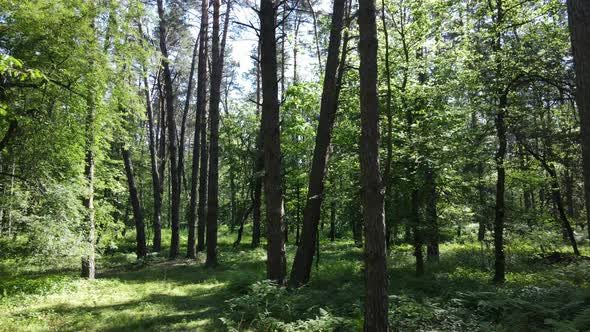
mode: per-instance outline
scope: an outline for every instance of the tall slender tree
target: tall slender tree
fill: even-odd
[[[360,159],[361,181],[361,198],[363,210],[365,240],[365,305],[364,332],[370,332],[389,331],[388,316],[388,295],[387,290],[388,284],[383,192],[382,183],[379,167],[379,126],[377,80],[377,51],[378,43],[376,23],[376,13],[375,0],[360,0],[358,17],[360,37],[359,45],[360,65],[360,99],[361,121]]]
[[[284,285],[286,273],[286,262],[284,232],[284,213],[281,170],[280,120],[279,115],[277,64],[276,17],[276,5],[274,0],[261,0],[259,13],[260,21],[261,75],[263,102],[262,100],[262,121],[264,160],[264,189],[266,204],[267,232],[267,278]]]
[[[212,64],[211,87],[210,110],[210,157],[208,195],[207,222],[206,242],[207,248],[207,255],[206,266],[217,266],[217,231],[219,200],[219,129],[221,85],[223,70],[224,52],[231,6],[231,1],[227,0],[223,36],[222,41],[220,46],[220,0],[213,0],[213,11]]]
[[[165,92],[166,115],[167,121],[169,154],[171,193],[170,197],[171,223],[171,245],[169,257],[173,259],[178,257],[180,250],[180,179],[178,175],[178,157],[176,131],[176,123],[174,107],[174,99],[172,81],[172,75],[169,62],[170,61],[167,46],[167,29],[164,8],[162,0],[157,0],[158,13],[159,19],[159,32],[160,50],[164,59],[162,63],[163,67],[164,86]]]
[[[197,211],[199,162],[200,158],[200,146],[199,142],[200,134],[200,130],[201,114],[205,112],[207,102],[206,98],[208,81],[207,72],[208,40],[208,0],[203,0],[201,4],[201,20],[199,40],[198,63],[197,86],[197,98],[196,103],[197,107],[195,128],[193,144],[192,174],[188,215],[188,234],[187,257],[192,258],[196,258],[197,247],[195,234],[196,232],[199,238],[198,242],[202,251],[204,239],[204,222],[199,221],[197,233]]]
[[[342,36],[342,31],[344,15],[345,0],[334,0],[327,61],[326,66],[319,119],[308,189],[307,199],[303,217],[303,225],[301,237],[295,258],[291,275],[291,281],[294,286],[299,286],[309,281],[313,260],[324,192],[324,180],[326,173],[333,126],[338,105],[339,89],[337,82],[337,76],[339,61],[339,53]]]
[[[145,228],[140,198],[135,181],[134,171],[131,159],[131,154],[128,148],[123,145],[121,148],[128,185],[129,194],[133,212],[134,221],[136,232],[136,254],[139,259],[147,255],[147,251],[145,233]]]

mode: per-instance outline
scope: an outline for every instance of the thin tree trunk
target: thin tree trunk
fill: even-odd
[[[206,234],[207,252],[206,265],[212,267],[217,265],[217,235],[219,195],[218,183],[219,179],[219,126],[221,87],[221,83],[223,70],[224,50],[220,48],[219,42],[220,24],[220,0],[213,0],[214,13],[213,18],[212,59],[211,91],[210,106],[210,156],[207,215],[207,230]],[[228,20],[230,11],[230,1],[228,0],[226,14],[225,29],[227,29]],[[228,31],[224,30],[224,40],[227,32]]]
[[[197,249],[195,233],[198,233],[199,252],[204,249],[204,223],[199,218],[198,225],[198,232],[196,232],[197,222],[198,181],[200,154],[200,146],[199,141],[201,133],[201,127],[202,115],[205,114],[207,105],[207,95],[208,81],[207,68],[208,46],[208,0],[203,0],[201,6],[201,21],[199,41],[198,63],[197,86],[197,98],[196,102],[197,106],[195,130],[193,141],[193,154],[192,167],[191,190],[189,205],[188,222],[189,231],[188,236],[187,257],[192,258],[196,258]]]
[[[496,195],[495,217],[494,224],[495,267],[494,282],[499,283],[503,283],[505,280],[505,265],[504,242],[503,238],[505,206],[504,205],[505,183],[505,171],[504,160],[506,156],[507,141],[506,136],[506,130],[504,121],[505,113],[504,105],[499,107],[496,117],[496,128],[499,145],[496,154],[496,168],[497,172]],[[506,104],[501,102],[501,104],[505,105]],[[506,98],[504,95],[502,98]]]
[[[316,49],[316,53],[318,62],[318,70],[321,70],[322,64],[320,48],[319,43],[319,36],[317,26],[318,28],[317,18],[316,13],[311,2],[311,0],[307,0],[312,16],[313,22],[314,36]]]
[[[277,78],[277,65],[275,21],[276,13],[276,8],[273,0],[260,0],[260,11],[261,69],[263,101],[262,112],[265,180],[264,187],[266,203],[267,231],[268,246],[267,251],[267,278],[275,281],[279,284],[284,284],[286,272],[286,263],[284,237],[283,238],[284,216],[283,195],[281,181],[281,161],[280,126]]]
[[[574,234],[573,229],[567,217],[564,206],[557,173],[553,165],[549,163],[546,159],[539,154],[535,152],[527,146],[524,146],[532,156],[539,161],[545,170],[549,175],[551,179],[550,185],[551,185],[552,198],[557,210],[561,222],[565,237],[569,241],[576,256],[580,256],[580,254]]]
[[[87,182],[87,192],[84,198],[84,205],[86,209],[86,234],[87,247],[82,258],[82,266],[81,277],[91,279],[95,279],[95,221],[94,198],[95,155],[95,128],[96,114],[95,97],[91,95],[88,101],[88,109],[86,119],[86,146],[85,169],[84,175]]]
[[[507,98],[508,91],[498,91],[499,97],[496,113],[495,124],[498,143],[498,147],[495,158],[497,174],[495,215],[494,226],[494,238],[495,268],[493,282],[500,284],[505,282],[505,264],[504,241],[505,195],[505,163],[507,148],[506,125],[505,123],[506,109],[508,103]],[[495,38],[493,42],[493,51],[497,54],[501,53],[502,47],[502,32],[501,32],[504,15],[502,4],[503,0],[496,0],[496,16],[494,22],[497,30]],[[498,60],[496,64],[496,79],[499,79],[502,74],[502,63]]]
[[[138,192],[135,182],[133,168],[129,149],[122,146],[121,151],[123,158],[127,179],[131,205],[133,210],[134,222],[136,230],[136,253],[138,258],[146,257],[147,253],[145,230],[145,226],[143,220],[143,216],[140,198]]]
[[[590,2],[586,0],[568,0],[567,3],[572,46],[576,79],[576,101],[579,111],[581,122],[582,161],[583,167],[584,189],[586,212],[586,218],[588,235],[590,238]]]
[[[144,83],[144,91],[146,102],[146,107],[148,119],[148,129],[149,143],[153,196],[153,209],[154,207],[153,216],[153,237],[152,250],[158,253],[161,249],[161,204],[162,204],[160,188],[160,176],[158,171],[156,145],[156,141],[154,127],[154,118],[151,101],[147,76],[146,72],[143,77]]]
[[[382,0],[381,14],[385,44],[385,72],[387,85],[386,100],[386,115],[387,119],[386,136],[386,155],[384,175],[383,179],[385,190],[385,205],[386,227],[386,239],[387,245],[389,248],[391,244],[391,229],[393,221],[391,217],[391,186],[392,182],[390,178],[393,156],[393,120],[392,99],[391,72],[390,58],[389,37],[385,13],[385,1]]]
[[[261,220],[262,190],[264,166],[263,141],[263,128],[262,119],[260,118],[260,126],[256,141],[254,160],[254,185],[253,208],[253,223],[251,247],[254,248],[258,247],[260,243],[261,227]],[[261,50],[260,43],[259,41],[256,64],[256,115],[260,116],[261,112],[261,72],[260,68]]]
[[[208,163],[209,157],[207,139],[207,110],[206,107],[200,115],[200,160],[198,198],[198,205],[197,214],[198,218],[197,239],[197,251],[205,251],[206,222],[206,218],[208,175]]]
[[[176,122],[174,108],[174,101],[171,70],[170,70],[166,39],[167,35],[167,29],[162,0],[157,0],[159,20],[160,49],[164,58],[163,65],[164,83],[166,102],[166,108],[168,132],[168,139],[169,151],[171,192],[170,199],[171,211],[170,220],[172,233],[171,238],[170,258],[174,259],[179,256],[180,246],[180,237],[179,233],[180,215],[180,181],[177,162],[178,162],[177,155]]]
[[[385,239],[384,201],[382,182],[379,167],[379,126],[377,80],[377,58],[378,42],[376,24],[376,15],[375,0],[359,0],[359,21],[360,40],[359,44],[360,66],[360,99],[361,121],[360,161],[363,216],[365,227],[365,302],[364,331],[369,332],[389,331],[388,316],[388,294],[387,253]]]
[[[190,103],[192,95],[193,85],[193,81],[199,45],[198,37],[193,49],[190,71],[188,79],[188,83],[184,106],[180,131],[179,143],[178,160],[179,174],[178,174],[180,183],[182,183],[182,179],[184,174],[184,165],[185,143],[186,122],[188,117],[188,113],[190,108]]]
[[[320,219],[324,190],[324,180],[327,170],[332,132],[338,105],[339,91],[338,78],[339,54],[343,24],[345,0],[335,0],[333,10],[329,44],[321,103],[320,114],[309,181],[307,199],[303,215],[303,225],[300,242],[296,254],[291,275],[291,282],[293,286],[298,287],[309,282],[313,260],[314,248],[316,246],[317,230]]]

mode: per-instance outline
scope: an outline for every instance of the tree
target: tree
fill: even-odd
[[[388,316],[388,295],[387,288],[388,284],[383,192],[382,183],[379,167],[379,127],[377,83],[377,48],[376,9],[374,0],[359,0],[359,18],[358,16],[360,39],[359,44],[360,66],[360,97],[361,119],[360,163],[361,173],[361,190],[363,213],[363,219],[365,226],[365,308],[364,331],[389,331]]]
[[[332,130],[338,105],[339,86],[337,80],[339,60],[339,54],[344,17],[345,0],[334,0],[329,46],[324,80],[320,113],[310,176],[306,203],[303,218],[303,227],[291,274],[291,281],[294,286],[301,286],[309,281],[315,248],[324,192],[324,179],[326,174]]]
[[[285,283],[286,269],[284,234],[284,211],[282,189],[280,127],[278,93],[276,34],[275,28],[276,8],[273,0],[261,0],[259,13],[260,23],[261,71],[262,93],[263,98],[261,119],[262,123],[264,159],[264,191],[266,203],[267,235],[268,246],[267,251],[267,278],[281,284]]]
[[[143,220],[143,216],[140,198],[138,192],[135,182],[134,173],[129,149],[122,145],[121,152],[123,157],[125,170],[127,179],[131,205],[133,210],[134,221],[136,232],[136,252],[138,259],[147,256],[147,251],[145,233],[145,226]]]
[[[171,206],[171,226],[172,232],[171,239],[170,258],[174,259],[178,257],[180,250],[180,179],[178,175],[178,157],[176,131],[176,123],[174,105],[174,99],[172,81],[172,74],[170,69],[167,45],[167,29],[166,22],[162,0],[157,0],[159,23],[159,30],[160,50],[164,58],[162,62],[163,69],[167,125],[168,127],[168,143],[169,153],[171,192],[170,202]]]
[[[220,47],[220,22],[220,0],[213,0],[213,5],[214,9],[213,18],[212,59],[211,91],[210,106],[210,144],[208,200],[207,219],[207,257],[206,266],[217,266],[217,232],[219,200],[219,124],[220,111],[219,109],[221,90],[220,92],[223,69],[225,40],[226,40],[231,4],[231,0],[227,0],[227,7],[225,17],[225,22],[223,35],[223,39]]]
[[[190,200],[188,214],[188,225],[189,229],[187,251],[187,257],[195,259],[197,250],[195,235],[197,220],[197,202],[198,194],[197,189],[199,169],[200,151],[199,141],[201,125],[201,116],[206,110],[207,100],[206,102],[208,81],[207,74],[208,38],[208,0],[203,0],[201,4],[201,22],[199,40],[198,67],[197,86],[197,98],[196,103],[197,107],[195,128],[193,144],[192,175],[190,193]],[[204,222],[199,221],[198,226],[199,246],[199,250],[203,250],[204,234]]]
[[[581,137],[585,201],[587,230],[590,238],[590,68],[590,2],[581,0],[568,0],[567,2],[572,49],[574,58],[576,93],[576,100],[580,116]]]

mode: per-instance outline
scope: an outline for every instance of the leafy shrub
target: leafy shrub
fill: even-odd
[[[343,318],[334,316],[325,309],[313,307],[303,310],[303,306],[298,306],[294,303],[304,298],[299,298],[301,290],[288,290],[275,284],[267,280],[254,283],[247,294],[228,300],[228,309],[220,320],[230,331],[238,331],[246,327],[253,328],[259,331],[350,331],[354,330],[351,322]]]

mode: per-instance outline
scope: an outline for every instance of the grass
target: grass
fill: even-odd
[[[263,249],[249,249],[249,238],[244,238],[242,247],[232,248],[233,235],[224,230],[220,237],[220,266],[213,269],[205,268],[203,255],[196,261],[182,259],[174,261],[166,260],[166,253],[137,262],[133,253],[132,234],[119,244],[120,253],[99,256],[97,280],[88,281],[78,278],[78,259],[65,259],[57,266],[42,266],[14,255],[0,258],[0,331],[224,331],[230,329],[245,330],[330,330],[337,327],[343,330],[356,330],[362,325],[362,251],[349,241],[323,242],[320,266],[314,267],[311,284],[299,290],[278,290],[255,283],[265,278],[265,253]],[[426,330],[473,331],[477,330],[572,331],[590,329],[590,323],[583,320],[590,311],[590,264],[583,262],[566,265],[556,264],[552,265],[532,259],[534,249],[523,246],[508,252],[508,273],[506,286],[497,287],[489,282],[491,275],[491,252],[481,249],[478,244],[444,244],[442,248],[441,263],[429,266],[426,276],[416,277],[413,270],[413,257],[408,246],[397,247],[390,256],[390,313],[393,326],[402,331]],[[288,245],[289,267],[294,253],[294,246]]]

